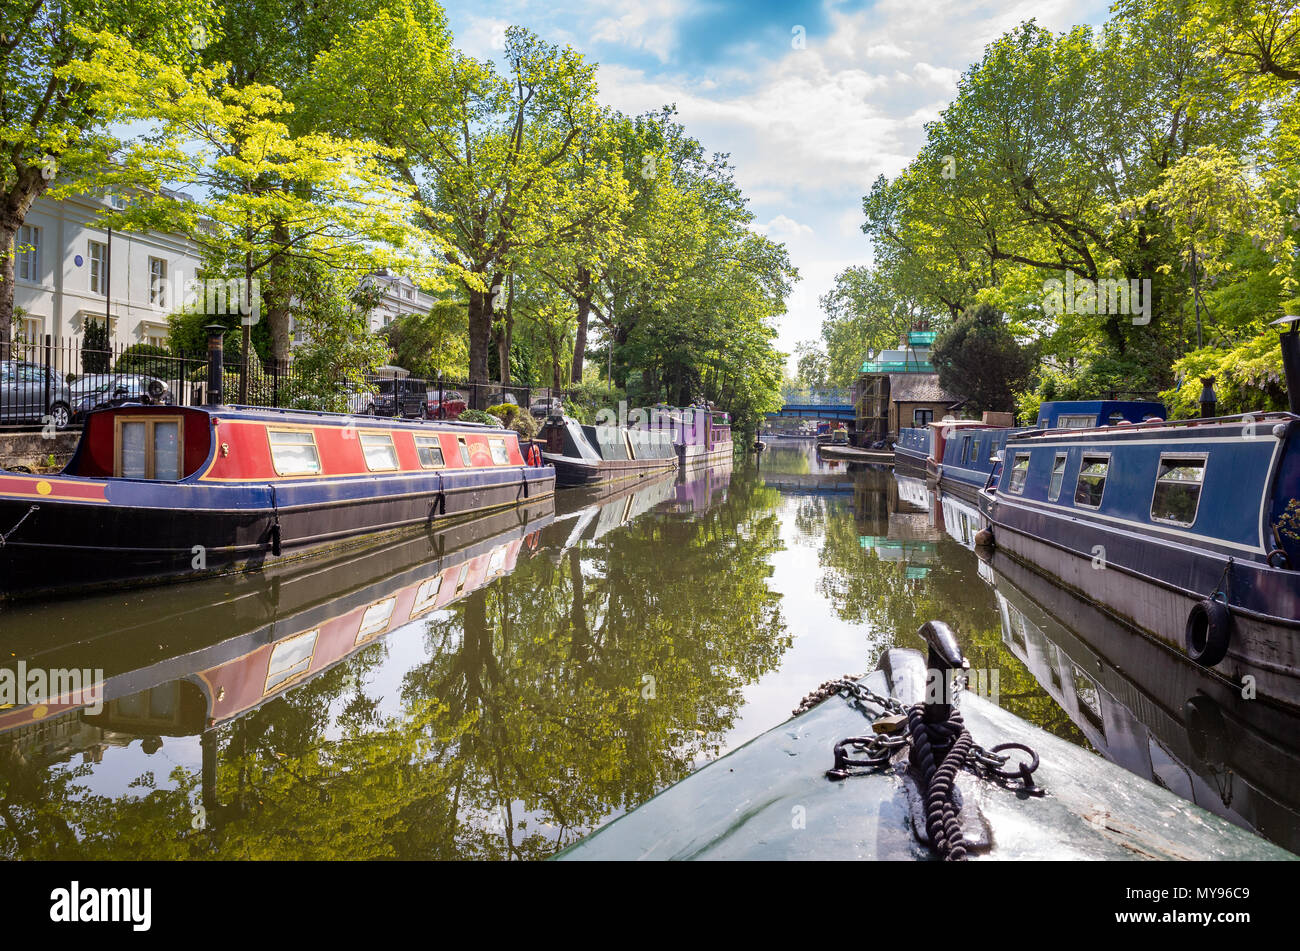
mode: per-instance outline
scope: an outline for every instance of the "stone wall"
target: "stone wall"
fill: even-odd
[[[66,430],[54,434],[53,438],[46,438],[41,431],[14,433],[0,433],[0,470],[23,466],[34,472],[59,471],[70,461],[75,450],[80,434],[80,430]]]

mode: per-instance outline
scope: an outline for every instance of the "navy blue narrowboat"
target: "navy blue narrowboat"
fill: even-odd
[[[203,407],[129,405],[90,413],[71,463],[58,475],[0,473],[0,598],[172,581],[249,568],[321,546],[347,544],[359,536],[522,503],[554,492],[554,468],[526,463],[514,431],[477,425],[219,405]]]
[[[987,486],[1004,450],[1008,438],[1013,434],[1023,432],[1028,428],[982,426],[964,421],[950,421],[942,430],[943,438],[931,437],[931,443],[938,448],[940,455],[931,457],[929,471],[945,494],[955,495],[973,504],[978,504],[979,492]],[[1044,402],[1040,406],[1034,429],[1079,429],[1160,420],[1165,417],[1165,407],[1159,402],[1096,400],[1092,401],[1060,401]]]
[[[996,484],[983,492],[981,502],[999,549],[1045,572],[1069,588],[1211,668],[1247,692],[1293,707],[1300,706],[1297,639],[1300,617],[1300,415],[1275,413],[1170,422],[1161,420],[1085,429],[1053,428],[1010,435]]]
[[[931,453],[931,431],[927,428],[900,428],[898,440],[893,443],[895,466],[896,470],[908,473],[924,473]]]

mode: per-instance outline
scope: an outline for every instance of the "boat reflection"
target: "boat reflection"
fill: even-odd
[[[1251,699],[1241,685],[1215,676],[1173,649],[1113,618],[1096,604],[1070,593],[1000,551],[992,552],[989,562],[1007,648],[1022,662],[1103,756],[1231,821],[1251,829],[1291,851],[1300,852],[1300,717],[1261,699]]]
[[[737,689],[774,669],[788,646],[777,597],[758,583],[780,541],[772,510],[780,497],[748,479],[736,490],[727,471],[697,467],[681,479],[674,474],[597,494],[554,499],[262,575],[246,575],[109,599],[17,606],[3,615],[7,667],[102,669],[101,694],[53,702],[21,702],[0,712],[0,858],[192,858],[543,857],[631,803],[647,798],[719,748],[743,701]],[[656,703],[646,703],[646,671],[660,682]]]

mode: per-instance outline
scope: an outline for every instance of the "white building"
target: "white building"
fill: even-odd
[[[14,332],[20,343],[34,343],[48,333],[58,340],[75,340],[78,348],[88,319],[101,320],[108,313],[111,343],[117,348],[139,343],[167,344],[167,315],[180,307],[181,301],[168,299],[182,294],[186,281],[197,276],[201,263],[199,247],[193,240],[179,234],[108,231],[97,222],[96,211],[109,206],[109,198],[84,194],[61,200],[37,199],[16,236],[14,304],[28,313]]]
[[[384,295],[378,306],[370,313],[370,330],[377,333],[398,317],[414,313],[427,314],[435,302],[435,298],[422,290],[408,278],[393,273],[385,269],[367,276],[366,281],[373,285],[383,288]]]

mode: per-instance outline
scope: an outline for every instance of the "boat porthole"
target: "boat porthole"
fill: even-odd
[[[1217,665],[1226,655],[1231,635],[1232,617],[1225,603],[1214,598],[1205,598],[1194,605],[1187,619],[1185,631],[1185,645],[1188,656],[1203,666],[1211,667]]]

